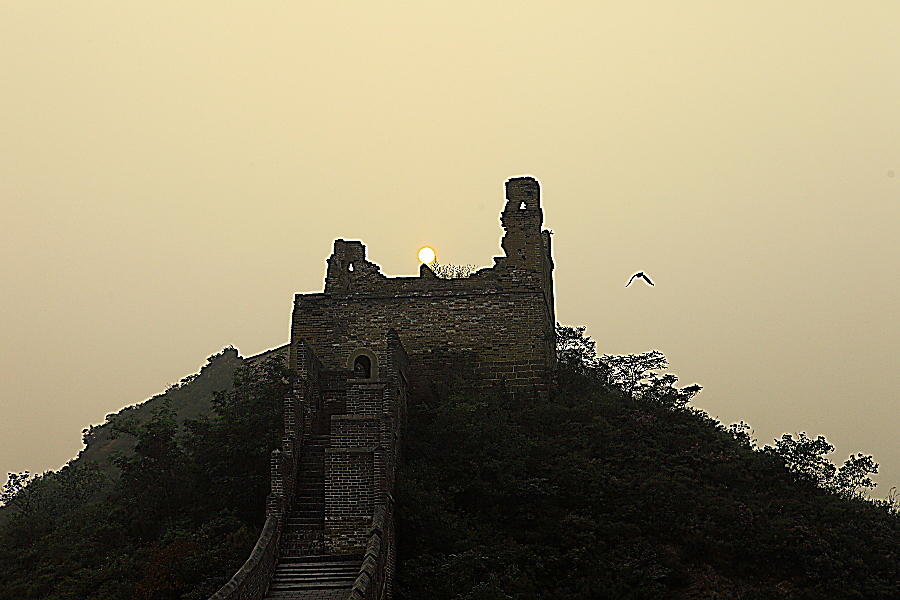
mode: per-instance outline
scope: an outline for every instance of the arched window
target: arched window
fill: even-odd
[[[352,351],[347,360],[347,367],[352,373],[352,377],[358,379],[378,379],[378,360],[375,354],[371,351],[363,348]]]
[[[371,378],[371,359],[363,353],[355,358],[354,363],[354,369],[353,369],[355,377],[369,379]]]

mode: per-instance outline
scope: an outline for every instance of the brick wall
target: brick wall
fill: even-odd
[[[352,448],[343,447],[326,449],[325,516],[325,537],[327,550],[333,554],[350,554],[363,552],[366,544],[366,532],[369,527],[375,507],[375,448],[358,447]]]

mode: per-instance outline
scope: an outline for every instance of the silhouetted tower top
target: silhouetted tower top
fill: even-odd
[[[543,290],[551,318],[555,320],[552,278],[553,265],[551,249],[551,236],[549,231],[542,231],[543,217],[540,194],[540,185],[534,177],[509,178],[505,183],[507,201],[500,218],[505,233],[500,245],[507,256],[495,258],[495,267],[501,276],[511,277],[519,281],[536,281]]]
[[[501,245],[506,254],[506,266],[514,268],[525,268],[532,271],[540,270],[543,243],[541,239],[541,226],[543,222],[543,212],[540,205],[540,185],[532,176],[508,179],[505,184],[507,202],[500,218],[505,232]]]

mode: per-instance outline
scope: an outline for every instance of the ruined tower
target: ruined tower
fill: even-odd
[[[506,203],[500,218],[505,234],[501,242],[505,255],[494,259],[495,265],[460,279],[438,279],[425,264],[421,266],[419,277],[385,277],[377,265],[367,260],[365,246],[359,241],[336,240],[328,264],[324,292],[295,295],[291,334],[291,368],[297,368],[295,344],[303,339],[328,369],[353,369],[355,358],[363,352],[376,365],[384,359],[379,350],[389,329],[395,329],[410,361],[411,390],[416,393],[434,379],[456,368],[469,372],[487,385],[499,387],[511,394],[547,393],[555,363],[555,321],[550,233],[541,229],[543,221],[539,182],[529,176],[506,181]]]

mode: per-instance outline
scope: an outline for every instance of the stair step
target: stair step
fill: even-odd
[[[351,571],[358,570],[359,566],[362,561],[356,561],[352,563],[342,562],[289,562],[279,561],[277,567],[278,572],[304,572],[315,573],[327,571]]]
[[[353,571],[308,573],[304,572],[292,573],[276,573],[272,579],[272,585],[285,584],[285,583],[302,582],[310,583],[355,580],[359,573],[358,569]]]
[[[366,555],[361,553],[347,554],[326,554],[312,554],[303,557],[303,560],[289,561],[292,562],[357,562],[361,564]]]
[[[305,563],[289,564],[279,563],[276,572],[276,576],[283,574],[289,574],[292,576],[304,575],[315,576],[320,576],[324,574],[333,574],[344,575],[358,572],[359,568],[359,563]]]
[[[305,438],[301,449],[298,478],[295,490],[293,510],[286,514],[277,563],[266,598],[273,600],[287,600],[301,597],[308,598],[343,600],[358,576],[364,558],[362,554],[348,555],[325,555],[324,521],[325,517],[326,451],[330,446],[330,435],[319,435]]]
[[[359,573],[358,569],[346,571],[330,571],[308,572],[304,571],[288,572],[276,572],[272,579],[272,584],[298,581],[312,582],[321,581],[334,581],[351,579],[355,580]]]
[[[293,571],[306,569],[312,571],[325,569],[330,570],[337,570],[356,569],[362,562],[362,560],[356,560],[351,562],[345,561],[325,560],[315,561],[307,560],[311,557],[305,557],[291,560],[283,558],[278,559],[277,567],[279,570],[283,568]]]
[[[352,572],[340,573],[300,574],[288,574],[280,575],[276,574],[272,579],[270,585],[273,589],[277,587],[283,587],[286,585],[298,583],[312,584],[317,583],[351,583],[356,580],[359,574],[358,570]]]
[[[279,592],[312,590],[337,588],[342,589],[348,589],[352,588],[352,583],[340,581],[341,582],[326,582],[304,583],[298,583],[287,585],[274,585],[270,586],[270,591],[275,593]]]
[[[285,525],[291,526],[292,525],[303,525],[311,523],[309,522],[318,523],[324,522],[324,512],[320,512],[307,515],[290,517],[285,520]]]

